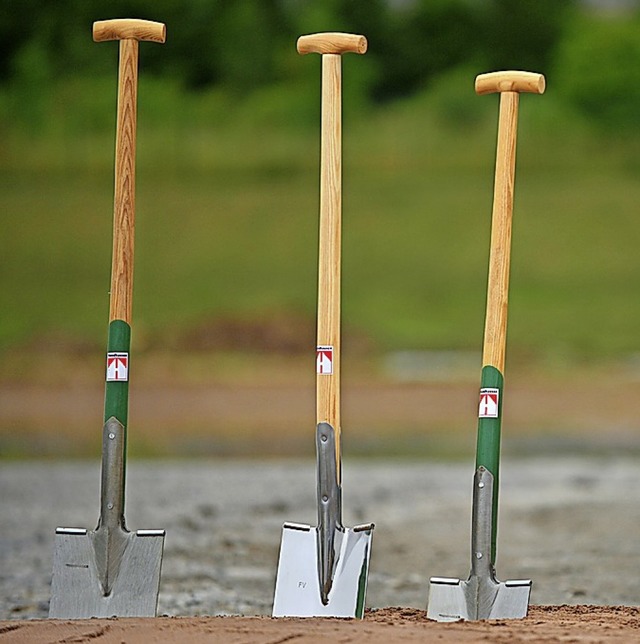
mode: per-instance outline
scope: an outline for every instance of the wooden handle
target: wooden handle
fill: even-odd
[[[111,277],[110,306],[110,321],[118,319],[131,324],[132,308],[135,214],[135,175],[138,67],[138,40],[127,39],[120,42],[116,135],[112,270]]]
[[[316,421],[329,423],[334,429],[335,437],[338,484],[341,477],[341,450],[340,383],[341,343],[340,328],[341,282],[342,177],[342,126],[341,105],[342,83],[340,54],[348,52],[366,53],[367,43],[365,36],[340,33],[322,33],[299,37],[297,44],[298,53],[304,54],[313,52],[322,54],[322,102],[319,246],[317,345],[326,351],[323,356],[330,356],[330,360],[317,360],[316,393]]]
[[[367,51],[367,40],[364,36],[352,34],[335,32],[316,33],[299,37],[297,43],[297,52],[303,55],[311,53],[328,54],[341,54],[350,52],[354,53],[363,54]]]
[[[95,41],[120,40],[115,159],[115,175],[112,264],[109,321],[121,320],[131,325],[132,311],[135,212],[135,174],[138,64],[138,41],[145,40],[164,43],[166,34],[164,24],[140,20],[110,20],[93,23],[93,36]]]
[[[342,189],[341,185],[342,169],[341,146],[341,60],[339,55],[324,55],[322,59],[322,114],[321,137],[319,250],[317,346],[332,347],[332,373],[318,373],[316,390],[317,422],[326,422],[332,425],[336,434],[337,459],[340,454],[340,371],[341,348],[340,325],[341,285],[341,205]]]
[[[522,71],[499,71],[478,75],[475,80],[475,90],[477,94],[482,95],[491,93],[512,92],[522,92],[542,94],[545,90],[546,85],[545,78],[542,74]]]
[[[506,342],[509,279],[516,151],[519,91],[544,91],[544,77],[539,74],[528,74],[524,72],[499,72],[480,76],[476,80],[476,91],[478,91],[478,80],[493,77],[489,82],[485,80],[480,81],[481,93],[496,91],[501,92],[500,101],[491,233],[487,299],[483,352],[483,366],[491,365],[504,374]],[[522,89],[527,78],[526,87],[531,88],[534,78],[540,90]],[[502,87],[503,89],[485,89],[488,87]]]
[[[504,374],[506,339],[509,278],[515,167],[518,107],[519,94],[514,91],[501,94],[493,203],[485,328],[483,356],[483,365],[492,365]]]
[[[98,21],[93,23],[93,40],[96,42],[131,39],[138,41],[151,41],[160,43],[164,43],[166,39],[166,26],[162,23],[137,19],[114,19],[110,20]]]

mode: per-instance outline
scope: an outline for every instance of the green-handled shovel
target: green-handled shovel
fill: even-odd
[[[439,621],[522,618],[527,615],[531,580],[498,581],[495,576],[499,463],[503,381],[506,341],[508,293],[518,108],[519,92],[544,93],[545,77],[536,73],[506,71],[481,75],[476,78],[475,88],[478,94],[500,92],[500,105],[486,311],[476,457],[476,471],[474,476],[470,576],[466,581],[454,578],[431,577],[427,617]]]
[[[55,537],[51,596],[49,617],[67,619],[118,616],[156,616],[165,531],[161,530],[127,531],[124,516],[126,445],[134,244],[136,111],[138,63],[138,41],[165,42],[165,24],[140,20],[110,20],[93,23],[94,41],[120,40],[120,50],[116,139],[113,244],[104,421],[102,442],[101,509],[97,528],[93,531],[82,528],[57,528]]]
[[[273,616],[291,616],[362,617],[368,576],[373,523],[349,528],[342,524],[342,499],[340,433],[340,285],[341,263],[341,54],[348,52],[364,54],[368,43],[363,36],[340,33],[322,33],[300,37],[297,45],[299,54],[320,53],[322,57],[322,112],[319,253],[316,367],[316,429],[318,526],[314,527],[303,524],[286,523],[283,528],[273,605]]]

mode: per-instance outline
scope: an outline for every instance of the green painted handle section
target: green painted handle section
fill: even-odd
[[[502,373],[495,367],[488,365],[483,367],[481,379],[481,389],[489,388],[498,390],[497,411],[497,417],[480,417],[478,423],[476,459],[476,470],[481,466],[487,469],[494,477],[492,512],[492,563],[495,563],[496,557],[497,529],[499,482],[502,404],[504,379]]]
[[[109,418],[114,417],[124,426],[126,431],[128,416],[128,403],[129,381],[128,376],[126,380],[118,381],[107,381],[105,389],[105,403],[104,420],[105,424]],[[129,324],[121,320],[114,320],[109,323],[108,346],[107,351],[110,353],[115,352],[130,354],[130,345],[131,329]]]

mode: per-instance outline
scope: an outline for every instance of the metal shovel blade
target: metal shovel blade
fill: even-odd
[[[471,577],[466,581],[450,578],[432,577],[430,581],[430,591],[427,617],[431,619],[443,622],[465,620],[498,619],[518,619],[526,617],[528,608],[531,585],[531,580],[516,580],[501,582],[496,580]]]
[[[336,441],[335,430],[329,423],[321,422],[316,427],[318,526],[314,528],[308,525],[285,523],[283,529],[272,616],[363,618],[368,575],[373,524],[366,524],[347,529],[342,525],[341,512],[341,488],[338,475],[339,463],[336,458]]]
[[[472,533],[472,553],[471,572],[468,580],[464,581],[456,578],[431,577],[427,615],[430,619],[446,622],[464,620],[499,619],[519,619],[527,616],[532,581],[528,580],[513,580],[501,582],[496,579],[493,563],[491,559],[493,496],[493,474],[483,467],[479,467],[474,478]]]
[[[124,516],[124,463],[125,427],[114,417],[110,417],[103,427],[101,509],[98,527],[92,531],[81,528],[57,528],[54,543],[53,570],[49,617],[60,619],[79,619],[95,617],[140,617],[155,616],[156,612],[165,534],[165,530],[140,530],[133,532],[126,530]]]
[[[338,557],[338,564],[333,575],[333,580],[327,603],[323,604],[318,569],[319,534],[317,529],[307,525],[286,523],[283,529],[273,608],[273,617],[291,616],[296,617],[328,617],[363,618],[373,529],[371,524],[344,529]]]
[[[135,532],[125,532],[121,543],[122,555],[109,592],[105,594],[102,580],[97,568],[95,541],[95,532],[77,528],[58,528],[55,535],[52,586],[49,617],[56,619],[79,619],[95,617],[154,617],[156,613],[165,533],[164,530],[139,530]]]

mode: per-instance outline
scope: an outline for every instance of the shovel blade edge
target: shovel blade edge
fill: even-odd
[[[527,616],[531,586],[531,580],[514,580],[503,582],[491,579],[481,579],[472,577],[466,581],[451,578],[431,577],[430,584],[427,618],[442,622],[482,620],[487,619],[520,619]]]
[[[318,567],[318,531],[309,525],[287,523],[283,527],[281,546],[277,572],[272,616],[277,617],[328,617],[363,618],[370,558],[373,524],[345,529],[339,556],[327,605],[322,603]]]
[[[156,615],[164,541],[164,530],[143,530],[130,533],[118,573],[110,593],[104,596],[97,570],[94,546],[89,532],[85,529],[71,528],[59,528],[56,532],[54,543],[53,568],[49,619],[82,619],[94,617],[152,617]]]

